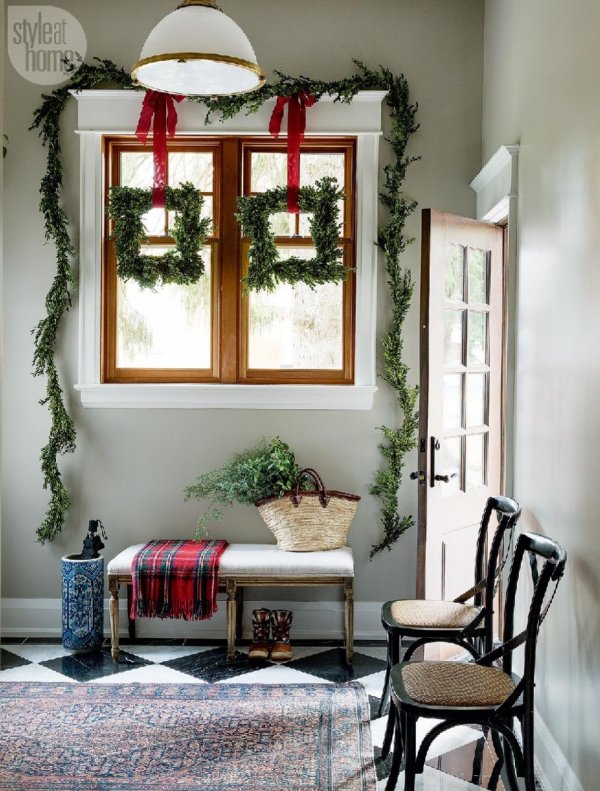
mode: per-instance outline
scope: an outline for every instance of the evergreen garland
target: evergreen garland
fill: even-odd
[[[255,195],[240,197],[237,202],[238,210],[237,219],[241,222],[244,235],[252,238],[248,253],[249,263],[248,275],[243,280],[245,291],[256,290],[273,291],[279,283],[295,284],[301,282],[311,287],[329,282],[338,282],[346,278],[349,270],[342,261],[343,254],[339,244],[340,227],[338,201],[343,195],[334,178],[326,177],[316,183],[315,187],[300,187],[298,200],[299,210],[310,214],[309,222],[311,235],[314,242],[316,254],[311,260],[292,255],[286,259],[280,259],[273,232],[270,227],[270,215],[287,210],[287,187],[279,187]]]
[[[392,546],[402,533],[415,523],[412,515],[400,516],[398,506],[398,491],[401,483],[405,454],[416,446],[417,415],[415,411],[418,389],[408,385],[408,367],[402,361],[403,340],[402,329],[414,288],[409,271],[400,268],[400,255],[411,241],[403,235],[406,220],[417,204],[406,200],[402,188],[407,168],[416,158],[406,157],[406,147],[411,134],[418,128],[415,119],[417,106],[410,103],[408,85],[404,75],[397,76],[387,69],[372,70],[355,60],[359,73],[339,81],[325,82],[303,76],[291,77],[276,71],[276,80],[249,94],[212,98],[194,97],[207,106],[206,124],[210,123],[212,114],[216,112],[225,120],[244,110],[248,115],[260,109],[266,100],[304,90],[316,98],[330,93],[336,101],[349,103],[360,90],[386,90],[392,125],[389,141],[395,156],[395,162],[385,167],[385,185],[380,197],[390,216],[379,231],[378,244],[385,254],[387,279],[393,304],[392,324],[383,341],[383,379],[394,388],[403,417],[399,428],[380,427],[384,437],[379,446],[387,466],[378,472],[370,491],[381,499],[384,535],[381,541],[372,547],[371,557]],[[47,316],[35,328],[34,375],[47,375],[47,396],[42,403],[49,403],[52,420],[49,443],[42,451],[43,486],[51,489],[51,502],[45,519],[37,532],[39,541],[52,540],[62,527],[70,501],[61,479],[57,464],[57,454],[74,451],[76,430],[65,408],[54,360],[58,327],[64,312],[70,308],[70,289],[73,284],[70,260],[75,254],[68,232],[68,219],[61,206],[62,166],[60,155],[60,117],[71,90],[90,89],[108,81],[127,89],[134,88],[130,75],[110,61],[95,58],[92,64],[72,64],[68,70],[71,82],[43,96],[43,103],[35,113],[32,128],[37,128],[48,153],[47,169],[41,185],[42,199],[40,205],[45,224],[46,238],[54,242],[57,250],[57,272],[46,301]]]
[[[161,256],[145,255],[140,250],[148,241],[143,222],[143,215],[152,208],[152,190],[127,187],[111,187],[107,212],[115,222],[112,237],[115,241],[118,277],[125,281],[133,278],[142,288],[155,288],[157,283],[187,285],[195,283],[204,275],[204,263],[199,251],[204,245],[212,227],[211,219],[200,217],[204,200],[200,191],[187,181],[178,188],[165,187],[165,210],[176,212],[172,235],[176,243],[176,249],[168,251]]]
[[[392,126],[390,135],[387,139],[394,153],[394,161],[384,167],[384,188],[379,198],[389,212],[388,221],[379,229],[378,244],[385,255],[387,281],[392,301],[392,325],[383,339],[383,368],[382,377],[395,391],[403,419],[399,428],[380,427],[384,440],[378,445],[387,463],[386,468],[378,470],[370,490],[382,502],[382,519],[384,534],[380,542],[372,546],[371,558],[385,549],[390,550],[401,535],[414,524],[413,515],[400,515],[398,504],[398,492],[401,484],[406,455],[417,446],[418,414],[415,410],[419,387],[408,385],[409,368],[403,361],[403,326],[410,304],[414,288],[410,270],[402,270],[399,257],[414,239],[405,237],[404,230],[407,218],[416,208],[416,201],[407,201],[402,188],[408,166],[420,158],[406,156],[406,149],[410,137],[418,128],[415,118],[418,105],[410,103],[408,85],[404,77],[395,77],[389,70],[381,68],[381,74],[388,91],[387,102],[390,112]]]
[[[40,458],[43,477],[43,488],[50,488],[50,502],[45,518],[37,530],[37,538],[42,543],[53,540],[62,528],[66,512],[70,505],[70,497],[62,481],[57,459],[59,454],[72,453],[75,449],[76,430],[72,419],[66,409],[55,361],[57,334],[62,317],[71,305],[70,289],[75,285],[70,263],[76,252],[69,235],[68,218],[61,204],[63,181],[60,135],[60,118],[66,103],[70,97],[69,91],[89,89],[110,80],[126,88],[132,87],[130,75],[109,61],[96,59],[94,64],[82,64],[78,70],[74,64],[69,67],[70,83],[42,96],[43,102],[35,113],[31,129],[37,129],[43,145],[47,150],[47,164],[40,188],[40,210],[44,218],[45,240],[55,243],[57,267],[55,276],[45,301],[46,315],[33,331],[34,339],[33,376],[46,376],[46,395],[39,403],[48,405],[51,421],[48,443],[42,449]]]

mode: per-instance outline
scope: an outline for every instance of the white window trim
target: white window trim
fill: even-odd
[[[108,134],[134,134],[144,94],[133,91],[95,90],[73,93],[78,102],[78,133],[80,137],[80,194],[79,360],[77,389],[83,406],[89,408],[199,408],[368,410],[372,408],[376,385],[377,234],[379,145],[381,134],[381,105],[386,93],[379,91],[361,91],[350,104],[334,102],[332,97],[323,97],[310,111],[308,136],[356,135],[356,205],[357,217],[356,258],[357,262],[356,285],[355,385],[146,384],[102,384],[100,378],[102,243],[104,179],[102,136]],[[178,134],[211,136],[229,134],[264,135],[276,100],[269,100],[256,114],[237,116],[224,122],[216,121],[209,127],[204,124],[206,109],[193,101],[178,105]]]

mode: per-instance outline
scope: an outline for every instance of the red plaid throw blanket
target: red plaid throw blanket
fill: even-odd
[[[211,618],[217,609],[219,559],[229,543],[222,540],[154,540],[149,542],[135,555],[132,565],[133,594],[130,617],[182,618],[186,620],[202,620]]]

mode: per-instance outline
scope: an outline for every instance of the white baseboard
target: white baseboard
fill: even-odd
[[[535,768],[537,776],[544,791],[584,791],[583,787],[573,771],[561,749],[540,714],[536,710],[535,725]]]
[[[343,639],[343,602],[332,601],[314,602],[284,601],[256,601],[246,600],[244,604],[243,635],[246,639],[251,636],[251,610],[263,607],[271,609],[288,609],[294,612],[293,635],[296,639]],[[1,637],[61,637],[61,600],[48,598],[35,599],[3,598],[1,603],[0,624]],[[225,599],[219,595],[219,610],[209,622],[187,622],[179,620],[141,619],[136,623],[136,633],[138,637],[159,638],[171,638],[224,639],[226,635],[225,610]],[[381,603],[357,601],[355,605],[355,617],[354,632],[355,639],[384,640],[385,633],[381,625]],[[126,599],[120,599],[120,634],[126,637],[128,630]],[[105,600],[104,631],[106,636],[110,635],[108,600]]]

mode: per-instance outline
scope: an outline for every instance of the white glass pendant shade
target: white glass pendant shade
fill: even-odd
[[[253,48],[245,34],[235,22],[215,7],[214,0],[185,0],[178,8],[160,21],[150,33],[141,52],[140,59],[132,68],[132,79],[146,88],[176,94],[206,96],[229,95],[251,91],[260,87],[265,81],[264,73],[258,64]]]

